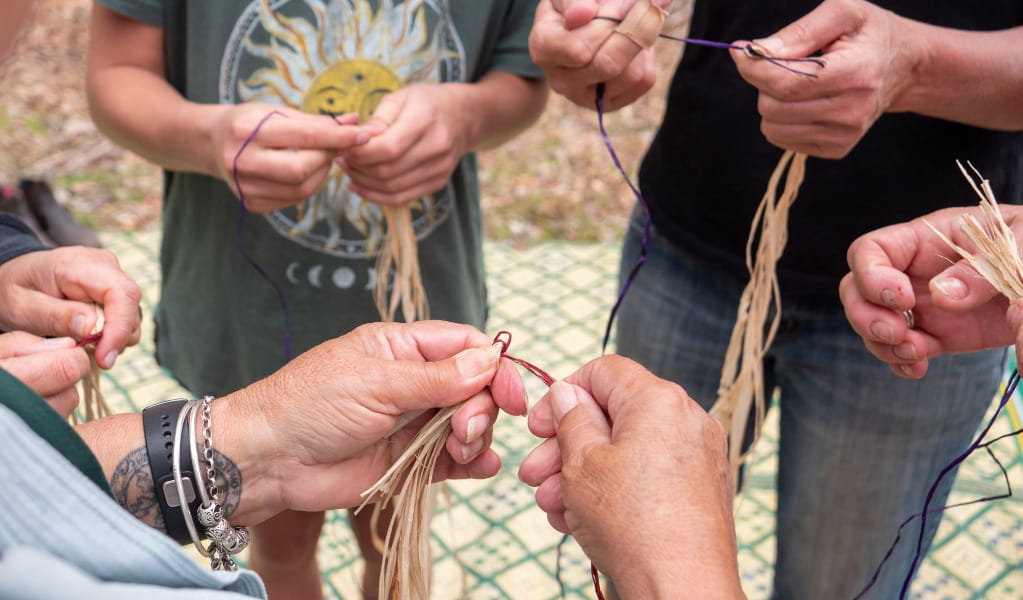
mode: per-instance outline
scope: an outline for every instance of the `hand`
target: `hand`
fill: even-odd
[[[96,362],[103,368],[110,369],[125,346],[136,344],[140,337],[141,316],[139,310],[141,290],[121,269],[116,257],[110,251],[81,247],[65,247],[25,254],[0,265],[0,329],[25,331],[44,336],[68,336],[81,340],[92,333],[97,324],[96,306],[102,307],[104,320],[102,337],[96,346]]]
[[[365,126],[375,135],[366,145],[343,152],[337,162],[351,178],[350,189],[369,202],[391,205],[404,205],[443,189],[464,154],[471,150],[464,127],[468,120],[464,112],[468,108],[460,101],[472,84],[447,83],[432,85],[413,85],[385,95]]]
[[[603,19],[593,19],[597,16],[623,19],[636,0],[540,0],[529,40],[530,53],[533,60],[547,75],[551,88],[579,106],[594,109],[596,84],[606,83],[604,105],[606,110],[613,111],[632,103],[652,88],[656,75],[656,65],[653,48],[643,49],[624,35],[614,34],[615,22]],[[655,0],[656,4],[666,9],[668,0]]]
[[[777,146],[825,158],[842,158],[853,148],[882,114],[892,109],[911,81],[915,64],[921,59],[915,39],[916,23],[862,0],[827,0],[807,15],[766,39],[755,41],[773,57],[806,57],[820,50],[827,67],[821,68],[809,63],[790,63],[793,67],[817,73],[816,79],[794,74],[761,59],[749,58],[742,50],[731,51],[741,76],[759,90],[758,109],[762,117],[761,129],[768,141]]]
[[[207,107],[212,117],[211,131],[215,174],[227,182],[237,196],[238,192],[234,176],[235,157],[261,121],[267,119],[237,161],[238,175],[245,197],[246,209],[258,213],[271,212],[303,201],[313,194],[326,179],[338,153],[367,142],[372,136],[366,129],[355,125],[358,118],[355,114],[338,117],[308,114],[293,109],[267,104],[247,103],[238,105],[219,105]]]
[[[928,359],[946,353],[961,353],[1005,346],[1014,343],[1014,335],[1006,320],[1008,300],[1002,296],[965,261],[953,262],[958,256],[924,223],[924,219],[958,245],[973,252],[973,246],[960,231],[959,222],[964,213],[980,218],[979,208],[949,208],[907,223],[886,227],[860,237],[849,247],[848,260],[851,272],[842,279],[839,290],[847,318],[855,331],[863,337],[868,350],[881,360],[888,363],[896,374],[910,378],[921,378],[927,371]],[[1008,224],[1018,236],[1023,235],[1023,214],[1017,206],[1001,205],[1000,209]],[[901,312],[911,309],[914,313],[915,328],[909,330]]]
[[[237,513],[247,514],[239,522],[258,522],[283,509],[311,511],[360,505],[361,493],[377,481],[400,454],[429,414],[389,436],[403,413],[465,403],[452,418],[453,433],[447,442],[448,453],[439,460],[435,478],[491,477],[500,469],[500,458],[488,447],[498,407],[517,416],[525,413],[525,395],[521,380],[511,361],[501,360],[489,337],[470,326],[434,321],[406,324],[368,324],[304,353],[269,378],[214,403],[213,424],[229,428],[224,432],[214,432],[214,440],[225,436],[232,460],[237,456],[248,483]],[[284,506],[246,506],[247,498],[278,498]]]
[[[691,597],[736,597],[738,574],[732,508],[732,488],[724,430],[678,386],[660,379],[626,358],[610,356],[594,360],[562,382],[555,383],[529,414],[529,429],[536,435],[549,438],[529,455],[519,468],[520,479],[537,487],[536,501],[556,530],[572,534],[595,564],[615,581],[625,597],[651,597],[650,580],[677,590],[707,585],[707,593],[692,591]],[[692,583],[676,578],[699,578]]]
[[[24,332],[18,331],[0,335],[0,367],[18,379],[45,399],[63,418],[67,418],[78,405],[79,399],[76,384],[88,374],[90,367],[88,356],[84,349],[76,346],[75,340],[67,337],[46,339]]]

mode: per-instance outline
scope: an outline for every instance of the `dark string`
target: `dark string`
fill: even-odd
[[[595,100],[599,129],[606,148],[615,166],[634,195],[644,214],[644,228],[640,252],[627,277],[611,310],[607,323],[600,352],[605,354],[615,319],[628,291],[648,256],[651,225],[651,218],[648,206],[642,194],[638,188],[631,180],[620,160],[606,129],[604,121],[605,109],[604,111],[605,83],[601,82],[597,85]]]
[[[762,59],[793,73],[812,78],[818,78],[817,74],[796,69],[784,63],[799,62],[812,63],[824,68],[826,64],[823,59],[815,57],[774,57],[769,55],[761,48],[751,43],[742,46],[733,44],[702,39],[673,36],[661,33],[658,37],[678,42],[716,48],[740,50],[750,57]],[[621,24],[622,19],[605,16],[598,16],[593,19],[605,20]]]
[[[238,167],[238,162],[242,154],[253,141],[260,130],[271,117],[275,116],[287,117],[284,113],[277,111],[271,111],[262,118],[240,147],[233,159],[232,166],[232,177],[238,194],[240,209],[235,232],[235,243],[245,260],[257,271],[260,276],[272,286],[277,295],[283,319],[284,353],[285,361],[290,361],[292,357],[291,344],[291,314],[282,288],[273,278],[251,255],[246,249],[241,237],[246,217],[247,211],[244,192],[241,184]]]
[[[920,517],[920,528],[915,553],[910,567],[904,580],[899,599],[903,600],[907,594],[909,586],[921,556],[923,549],[928,508],[942,479],[959,465],[979,447],[982,441],[992,427],[1001,410],[1008,402],[1016,388],[1020,377],[1018,371],[1014,371],[1007,384],[1006,390],[1001,399],[995,413],[975,440],[961,455],[957,457],[941,471],[929,490]]]
[[[927,515],[943,512],[950,509],[1011,497],[1012,489],[1007,471],[1002,463],[993,452],[991,446],[1004,439],[1023,433],[1023,429],[1001,435],[987,442],[982,442],[1014,392],[1021,377],[1015,371],[1008,381],[1006,389],[993,416],[984,429],[970,445],[966,451],[942,469],[930,489],[922,510],[907,517],[899,526],[894,539],[866,585],[852,600],[860,600],[876,583],[884,566],[891,556],[900,540],[904,529],[917,518],[921,519],[918,543],[911,567],[905,578],[899,600],[904,598],[909,585],[922,554],[922,547]],[[1005,493],[948,505],[938,508],[929,508],[929,504],[939,484],[944,477],[976,450],[981,448],[985,450],[1001,471],[1006,487]]]

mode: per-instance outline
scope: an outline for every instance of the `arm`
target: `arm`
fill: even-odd
[[[463,156],[470,152],[495,147],[513,137],[534,122],[543,110],[548,92],[544,80],[528,79],[504,71],[491,71],[475,83],[447,83],[406,87],[384,97],[366,125],[378,134],[367,144],[344,153],[338,161],[352,179],[351,189],[368,201],[389,204],[406,204],[443,188]]]
[[[211,420],[218,473],[241,479],[240,491],[225,502],[233,525],[256,524],[286,509],[309,511],[355,506],[361,502],[360,493],[371,486],[408,444],[423,418],[390,435],[403,413],[466,402],[453,417],[447,457],[440,459],[435,478],[490,477],[500,468],[500,460],[489,447],[489,431],[499,407],[513,414],[524,414],[526,396],[512,364],[500,360],[488,337],[472,327],[434,321],[411,324],[371,324],[308,351],[268,378],[213,402]],[[127,414],[85,424],[77,429],[93,450],[110,479],[116,497],[140,519],[162,529],[146,455],[140,414]]]
[[[796,76],[763,60],[749,58],[742,51],[731,51],[741,75],[761,92],[758,105],[765,137],[775,145],[827,158],[840,158],[850,151],[881,115],[887,112],[910,112],[985,128],[1003,130],[1023,130],[1023,107],[1019,90],[1023,88],[1023,62],[1006,49],[1019,47],[1023,39],[1023,27],[991,32],[965,31],[938,27],[907,19],[862,0],[828,0],[810,13],[766,39],[756,41],[773,56],[802,57],[821,50],[826,67],[816,71],[817,79]]]
[[[237,194],[231,172],[235,155],[263,117],[274,111],[280,114],[268,120],[239,163],[239,174],[245,189],[248,208],[258,212],[272,211],[305,199],[322,183],[339,151],[368,141],[369,133],[346,118],[338,122],[332,116],[307,114],[289,108],[253,103],[238,105],[207,105],[188,101],[177,93],[164,78],[163,29],[126,18],[95,2],[93,6],[86,90],[93,118],[100,130],[120,144],[167,169],[207,174],[225,180]]]
[[[562,382],[557,382],[529,414],[530,431],[548,439],[528,456],[518,472],[525,483],[537,486],[536,501],[556,529],[573,535],[597,566],[614,581],[623,598],[678,598],[682,589],[685,597],[734,600],[744,598],[739,581],[732,507],[733,492],[723,429],[678,386],[653,376],[639,365],[622,357],[609,356],[591,362]]]
[[[968,213],[980,218],[978,208],[949,208],[906,223],[887,227],[861,236],[849,248],[848,261],[851,272],[842,279],[839,292],[849,321],[874,355],[889,364],[896,374],[917,379],[926,373],[928,359],[946,353],[962,353],[1006,346],[1023,337],[1019,324],[1021,303],[1017,301],[1007,316],[1008,300],[1000,294],[965,261],[951,262],[955,254],[927,225],[925,220],[963,248],[973,249],[959,227],[961,217]],[[1023,207],[1002,205],[1000,209],[1007,223],[1019,238],[1023,233]],[[901,312],[911,309],[915,312],[915,327],[909,330]],[[1023,354],[1023,345],[1017,344],[1017,355]]]

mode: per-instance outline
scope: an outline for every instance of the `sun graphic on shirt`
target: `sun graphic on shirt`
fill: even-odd
[[[447,17],[446,0],[377,0],[257,0],[241,17],[225,53],[221,79],[222,102],[265,102],[283,105],[311,113],[335,115],[358,113],[362,121],[369,117],[385,95],[409,84],[461,80],[463,66],[461,45]],[[366,202],[348,189],[349,178],[336,166],[320,189],[298,206],[266,215],[277,231],[306,246],[339,256],[367,256],[376,252],[386,232],[379,206]],[[426,235],[451,210],[449,189],[414,203],[413,212],[418,236]]]

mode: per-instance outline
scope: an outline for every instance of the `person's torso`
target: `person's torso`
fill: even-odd
[[[790,213],[788,244],[778,268],[783,294],[837,298],[837,282],[846,271],[845,251],[855,238],[870,230],[911,219],[942,207],[974,204],[977,200],[954,161],[971,161],[991,182],[999,201],[1013,204],[1023,200],[1023,134],[987,130],[906,113],[883,115],[846,158],[839,160],[808,159],[805,179]],[[783,152],[762,138],[755,89],[739,77],[728,51],[692,45],[688,46],[671,85],[666,116],[641,168],[641,186],[651,205],[655,225],[675,243],[745,278],[745,250],[754,211],[764,194],[769,177]],[[789,1],[782,5],[728,0],[696,1],[690,36],[726,42],[766,37],[814,9],[820,3],[808,0]],[[962,29],[995,30],[1023,24],[1023,4],[1013,0],[1001,0],[980,5],[948,0],[875,2],[897,14],[932,24]]]
[[[193,174],[171,173],[165,196],[162,249],[163,288],[158,318],[158,356],[194,393],[225,392],[269,373],[282,364],[286,315],[289,319],[294,354],[379,317],[373,298],[376,279],[375,263],[387,230],[383,211],[348,189],[348,176],[335,166],[319,190],[296,206],[266,214],[240,214],[238,200],[222,180]],[[526,42],[536,0],[422,0],[403,2],[384,0],[181,0],[167,0],[161,12],[168,43],[168,78],[188,99],[202,103],[263,102],[315,113],[357,113],[367,118],[384,94],[409,85],[475,81],[492,69],[527,76],[543,75],[529,60]],[[483,326],[486,305],[475,155],[466,155],[444,188],[411,204],[422,277],[432,317]],[[146,11],[137,0],[100,0],[114,9],[144,21]],[[258,273],[249,258],[278,286],[289,310],[285,315],[273,285]]]

